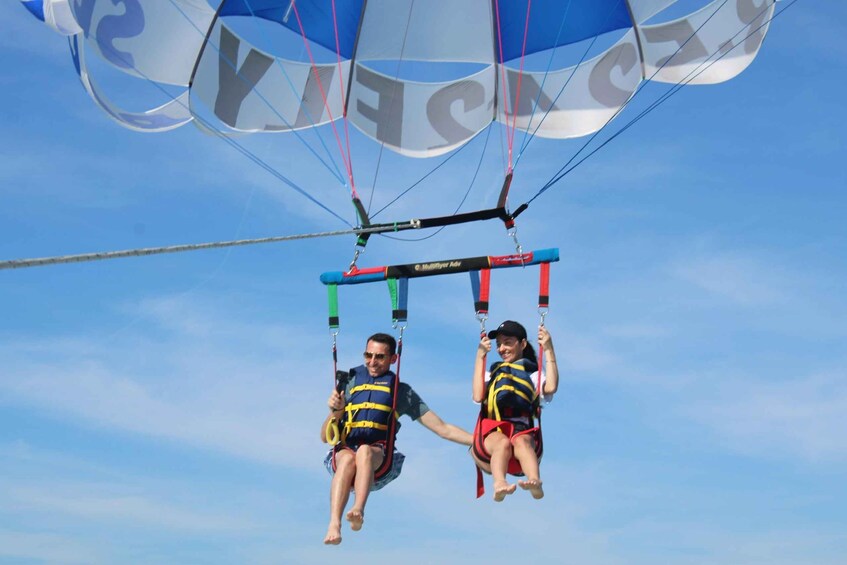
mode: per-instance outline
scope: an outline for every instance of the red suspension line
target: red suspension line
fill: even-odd
[[[507,104],[506,85],[506,78],[504,62],[501,27],[499,8],[499,0],[495,0],[495,16],[497,28],[497,35],[499,50],[502,92],[502,106],[505,117],[505,123],[507,143],[510,143],[509,128],[509,113]],[[506,173],[508,175],[512,171],[511,154],[511,145],[509,144],[509,149],[508,153],[509,157]]]
[[[333,21],[336,45],[336,50],[338,70],[340,79],[340,86],[339,90],[341,99],[345,136],[347,148],[347,154],[351,164],[351,178],[352,176],[352,162],[347,115],[347,107],[345,99],[345,90],[340,55],[340,44],[338,30],[336,11],[336,1],[332,0]],[[354,196],[356,196],[356,192],[351,180],[351,185]],[[350,74],[353,72],[353,64],[351,60]]]
[[[529,21],[531,6],[531,0],[527,0],[527,8],[525,20],[525,25],[518,78],[515,95],[515,99],[510,120],[508,104],[509,100],[507,96],[506,87],[506,78],[502,40],[502,36],[499,9],[499,0],[495,0],[496,19],[500,60],[501,79],[503,94],[502,98],[503,102],[502,105],[505,117],[505,124],[508,152],[508,165],[506,174],[512,173],[513,157],[513,149],[516,130],[516,124],[520,95],[529,25]]]
[[[509,156],[510,168],[511,170],[512,152],[516,130],[516,120],[519,107],[523,70],[525,58],[526,45],[528,34],[529,21],[531,4],[531,0],[527,0],[527,6],[525,26],[520,65],[517,87],[517,91],[515,97],[515,104],[513,110],[513,120],[509,142]]]
[[[291,4],[300,29],[302,38],[311,63],[313,73],[316,80],[334,133],[348,177],[352,194],[354,198],[358,196],[355,189],[350,155],[345,153],[341,138],[335,125],[334,119],[330,110],[327,97],[314,60],[296,4],[296,0],[292,0]],[[348,140],[348,151],[349,149],[349,138]]]

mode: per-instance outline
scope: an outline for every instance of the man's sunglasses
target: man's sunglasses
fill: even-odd
[[[387,354],[383,353],[364,352],[363,354],[365,359],[367,360],[376,359],[377,361],[381,361],[385,359],[387,356]]]

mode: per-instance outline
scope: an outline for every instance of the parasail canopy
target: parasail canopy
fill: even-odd
[[[357,198],[348,125],[362,133],[361,140],[379,147],[378,168],[384,148],[406,157],[429,158],[454,152],[495,123],[500,126],[507,179],[524,148],[533,137],[568,139],[594,134],[617,116],[646,80],[675,84],[710,84],[728,80],[744,70],[758,54],[774,12],[774,0],[703,0],[701,9],[661,22],[662,13],[678,0],[223,0],[213,6],[205,0],[22,0],[28,11],[67,37],[77,74],[95,104],[121,125],[138,131],[163,132],[191,123],[225,138],[250,133],[291,133],[301,141],[303,130],[332,131],[337,146],[330,151],[321,139],[328,160],[310,147],[309,151]],[[164,104],[142,111],[130,111],[101,88],[97,73],[109,66],[157,87],[168,96]],[[563,65],[560,50],[590,42],[580,59]],[[589,57],[590,48],[601,35],[606,47]],[[96,68],[88,63],[92,53],[106,64]],[[358,202],[361,225],[368,226],[367,213]],[[526,135],[516,150],[513,143],[518,130]],[[504,187],[496,209],[503,210],[507,193]],[[561,178],[561,169],[535,197]],[[282,181],[316,201],[284,176]],[[336,165],[340,157],[345,173]]]

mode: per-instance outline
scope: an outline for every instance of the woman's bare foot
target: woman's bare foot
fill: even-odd
[[[504,481],[500,483],[495,482],[494,487],[494,499],[497,503],[503,501],[506,496],[514,493],[516,489],[516,485],[508,483]]]
[[[543,498],[544,494],[542,486],[542,481],[539,479],[530,479],[523,481],[518,481],[518,485],[523,489],[529,491],[534,499],[539,499]]]
[[[350,524],[351,530],[358,531],[362,528],[364,519],[363,512],[359,510],[354,508],[347,512],[346,518]]]
[[[336,545],[340,544],[342,540],[341,535],[341,528],[340,524],[330,524],[326,536],[324,540],[324,544],[329,545]]]

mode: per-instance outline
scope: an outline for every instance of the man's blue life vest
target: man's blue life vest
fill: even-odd
[[[378,377],[371,377],[366,367],[363,365],[350,370],[350,377],[354,383],[344,409],[342,443],[348,445],[372,444],[381,441],[388,441],[390,434],[392,443],[396,432],[395,397],[398,379],[391,370]]]
[[[527,359],[520,359],[513,363],[499,362],[492,364],[490,368],[490,378],[488,382],[484,412],[489,419],[500,420],[511,417],[524,416],[529,416],[531,421],[538,403],[538,394],[530,374],[537,372],[537,364]]]

